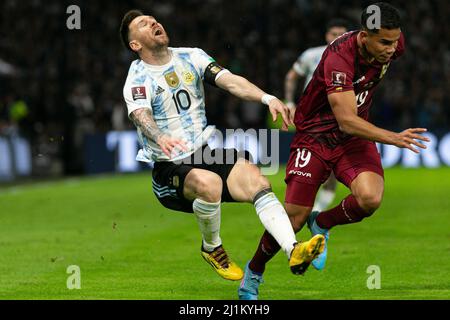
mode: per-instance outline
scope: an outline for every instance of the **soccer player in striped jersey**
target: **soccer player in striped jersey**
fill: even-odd
[[[169,38],[164,28],[154,17],[133,9],[124,15],[121,25],[121,35],[124,45],[140,57],[131,64],[123,92],[129,115],[136,127],[142,148],[139,154],[141,160],[154,161],[153,178],[153,191],[162,205],[173,210],[194,213],[202,234],[201,255],[221,277],[231,280],[240,280],[244,273],[229,257],[222,245],[220,234],[221,202],[244,202],[253,203],[257,214],[264,227],[275,239],[287,256],[291,270],[295,273],[322,252],[325,238],[320,234],[305,242],[297,242],[292,226],[284,208],[272,191],[269,181],[261,173],[260,169],[249,161],[247,156],[241,157],[235,149],[210,149],[206,142],[214,130],[207,123],[205,111],[204,81],[225,90],[239,98],[266,104],[275,120],[281,113],[285,130],[290,123],[288,108],[277,98],[267,94],[244,78],[234,74],[222,67],[200,48],[169,48]],[[212,163],[206,160],[216,160]]]

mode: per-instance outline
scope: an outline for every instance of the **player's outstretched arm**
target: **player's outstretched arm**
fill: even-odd
[[[363,119],[357,115],[357,108],[356,99],[354,91],[347,91],[345,92],[328,94],[328,98],[330,105],[339,125],[340,130],[348,134],[360,137],[365,139],[382,143],[394,145],[401,148],[406,148],[416,153],[419,153],[418,149],[414,148],[413,145],[426,150],[426,146],[417,140],[429,142],[431,140],[419,134],[428,131],[423,128],[411,128],[399,133],[394,132],[380,128]]]
[[[289,125],[293,123],[292,122],[289,116],[289,108],[277,98],[267,94],[255,85],[243,77],[230,73],[224,74],[216,80],[216,85],[221,88],[229,92],[239,98],[249,101],[261,102],[268,105],[270,113],[272,114],[273,121],[275,122],[279,113],[281,114],[283,121],[282,130],[287,130]]]
[[[130,115],[131,120],[132,120],[136,127],[140,129],[143,135],[150,139],[154,141],[160,146],[162,151],[171,159],[171,153],[174,148],[178,147],[185,151],[187,151],[186,145],[184,141],[180,139],[173,138],[166,134],[161,131],[154,120],[150,109],[146,108],[141,108],[133,111]]]

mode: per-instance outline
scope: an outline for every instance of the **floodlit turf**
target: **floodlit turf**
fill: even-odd
[[[193,216],[164,209],[157,201],[151,190],[150,174],[142,174],[78,179],[0,189],[0,299],[236,299],[239,282],[223,281],[200,256],[200,232]],[[268,265],[260,294],[260,299],[450,299],[450,169],[397,169],[386,169],[386,190],[382,206],[374,216],[358,224],[338,227],[331,232],[328,265],[324,271],[318,272],[311,267],[303,277],[290,274],[286,257],[281,252]],[[251,205],[247,204],[224,204],[222,208],[222,237],[225,247],[241,268],[253,254],[263,229]],[[78,265],[81,271],[81,290],[68,290],[66,268],[71,265]],[[369,290],[366,285],[369,275],[366,271],[370,265],[379,265],[381,272],[381,289]],[[283,171],[270,178],[280,199],[284,199]],[[349,192],[340,184],[336,203]],[[308,230],[303,230],[297,238],[304,239],[309,237]]]

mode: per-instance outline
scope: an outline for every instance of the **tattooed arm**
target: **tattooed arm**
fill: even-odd
[[[169,135],[162,132],[158,127],[152,116],[150,109],[145,108],[141,108],[134,111],[129,115],[131,119],[137,128],[139,128],[144,136],[152,140],[158,144],[163,152],[171,159],[171,153],[174,148],[178,147],[187,152],[187,148],[184,141],[180,139],[170,137]]]

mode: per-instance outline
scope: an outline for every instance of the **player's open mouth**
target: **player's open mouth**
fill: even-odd
[[[157,31],[156,29],[155,36],[159,36],[163,34],[161,30],[158,29]]]

